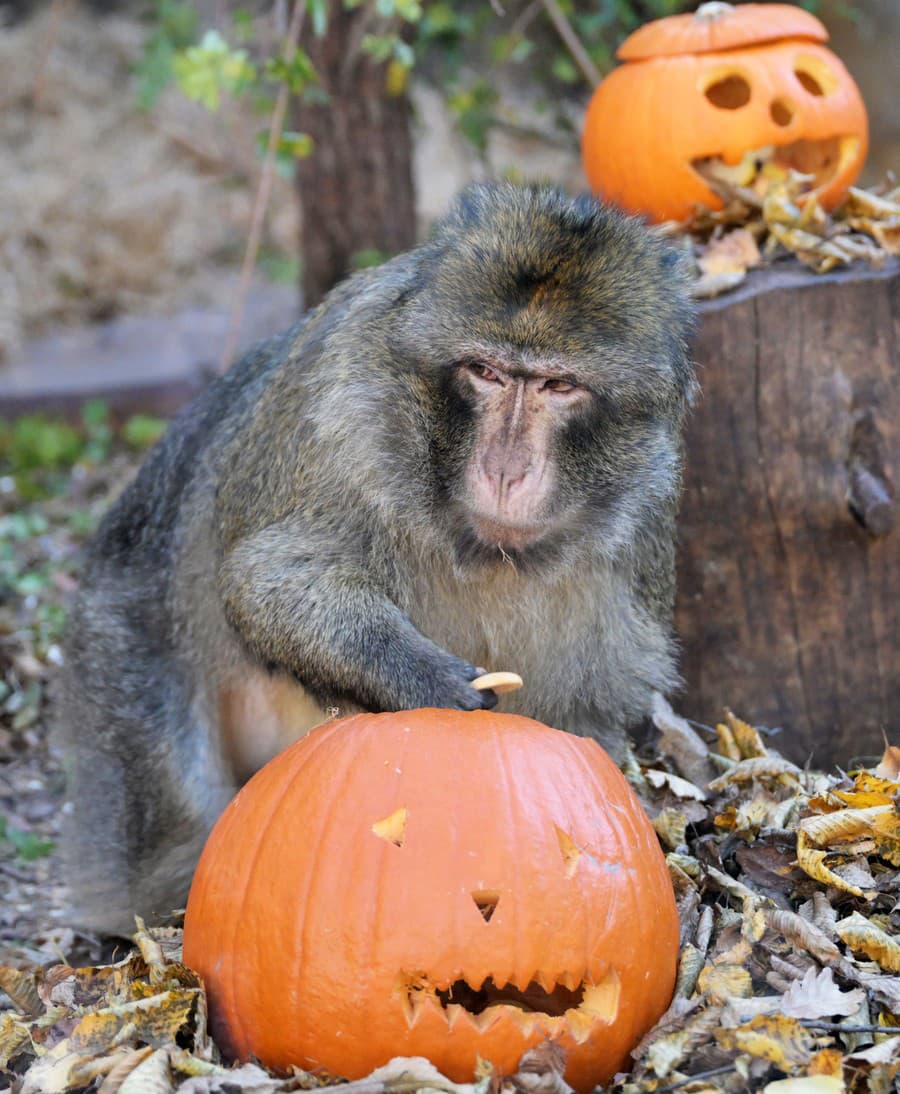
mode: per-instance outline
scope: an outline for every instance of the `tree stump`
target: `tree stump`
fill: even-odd
[[[756,724],[783,727],[776,747],[795,760],[824,766],[882,752],[884,733],[900,744],[900,531],[894,487],[900,485],[900,364],[897,347],[900,324],[900,261],[881,270],[859,269],[818,277],[795,266],[755,272],[739,291],[701,305],[701,327],[694,347],[702,393],[688,426],[685,492],[679,526],[679,590],[676,612],[685,687],[679,706],[686,715],[708,723],[718,719],[725,705]]]

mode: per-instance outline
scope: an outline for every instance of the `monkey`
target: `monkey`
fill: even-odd
[[[58,716],[71,802],[65,841],[78,925],[106,934],[129,934],[136,915],[161,917],[185,901],[198,856],[213,823],[243,782],[278,750],[333,714],[432,707],[471,710],[492,707],[499,697],[470,685],[483,669],[515,669],[526,686],[499,699],[499,707],[596,740],[621,761],[628,735],[648,717],[653,695],[677,684],[673,615],[675,526],[683,457],[683,428],[695,381],[688,350],[692,312],[679,253],[645,225],[588,195],[571,198],[550,187],[478,184],[464,190],[424,243],[380,266],[350,275],[292,329],[258,346],[213,382],[178,416],[101,523],[89,548],[67,635]]]

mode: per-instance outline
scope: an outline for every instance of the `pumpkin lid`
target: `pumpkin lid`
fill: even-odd
[[[626,39],[616,52],[617,58],[624,61],[642,60],[655,57],[714,52],[748,46],[779,39],[796,38],[825,42],[829,38],[826,29],[814,15],[793,5],[776,3],[747,3],[736,6],[716,0],[701,5],[696,12],[665,17],[643,25]]]

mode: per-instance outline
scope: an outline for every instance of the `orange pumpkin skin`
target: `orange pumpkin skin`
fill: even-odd
[[[838,204],[863,167],[868,147],[867,113],[857,87],[839,59],[817,41],[793,38],[737,48],[645,57],[622,64],[599,84],[588,106],[582,140],[583,165],[593,190],[630,211],[647,215],[652,221],[684,220],[698,204],[720,210],[723,202],[691,164],[696,160],[717,155],[727,164],[737,164],[744,153],[771,145],[781,149],[799,142],[840,140],[839,153],[826,181],[814,189],[818,199],[826,209]],[[749,87],[749,100],[738,108],[726,109],[706,99],[707,90],[728,77],[736,77]],[[812,92],[797,73],[812,74],[822,94]],[[642,48],[663,50],[666,43],[650,38]],[[618,55],[626,56],[639,51],[625,43]]]
[[[252,1054],[272,1067],[304,1066],[358,1079],[398,1054],[426,1056],[455,1081],[470,1081],[479,1055],[510,1074],[524,1051],[550,1036],[567,1051],[567,1081],[585,1093],[614,1074],[671,1000],[678,956],[679,923],[666,864],[649,821],[618,769],[598,745],[518,716],[422,709],[394,714],[360,715],[323,725],[276,757],[241,790],[213,829],[194,878],[185,921],[184,958],[207,982],[212,1032],[227,1054],[243,1059]],[[520,992],[552,992],[560,1016],[531,1013],[501,1001],[474,1015],[456,1000],[489,985],[516,985]]]

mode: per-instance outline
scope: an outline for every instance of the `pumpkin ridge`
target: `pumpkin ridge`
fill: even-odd
[[[259,864],[259,860],[264,847],[264,841],[260,838],[255,843],[252,849],[248,868],[233,924],[232,935],[227,953],[238,953],[237,940],[241,930],[244,911],[252,887],[250,883]],[[231,960],[229,981],[231,1000],[231,1005],[226,1008],[242,1042],[247,1041],[247,1029],[242,1017],[243,1010],[235,1004],[238,997],[238,962]],[[286,800],[283,792],[276,797],[260,828],[262,833],[267,831],[272,819]],[[289,781],[290,786],[301,774],[307,758],[298,767]],[[256,777],[265,777],[266,769],[262,769]],[[232,803],[233,808],[243,791],[239,791],[238,796]],[[316,750],[321,746],[321,736],[316,743]]]
[[[293,958],[293,967],[290,972],[290,979],[295,985],[300,976],[304,955],[312,952],[314,947],[308,945],[308,937],[315,917],[307,914],[315,889],[315,885],[322,877],[322,872],[308,867],[304,872],[305,876],[302,897],[297,903],[294,931],[294,937],[299,939],[297,951]],[[351,749],[343,749],[343,765],[337,777],[332,780],[331,787],[333,800],[342,801],[341,792],[350,778],[356,759]],[[309,858],[310,864],[318,860],[318,851],[335,819],[335,809],[328,809],[320,812],[320,822],[315,839],[309,841],[308,847],[315,848]],[[298,769],[283,790],[282,800],[289,803],[294,782],[301,775],[302,769],[315,756],[314,751]],[[336,732],[345,731],[351,727],[343,727],[339,730],[334,730],[334,723],[330,733],[321,737],[317,745],[328,744],[333,748],[333,742]],[[297,1005],[301,993],[295,990],[292,994],[292,1002]],[[291,1014],[291,1021],[298,1021],[296,1014]],[[383,854],[389,849],[383,845],[381,849]],[[354,732],[360,732],[357,726]],[[302,739],[295,746],[302,744]]]

